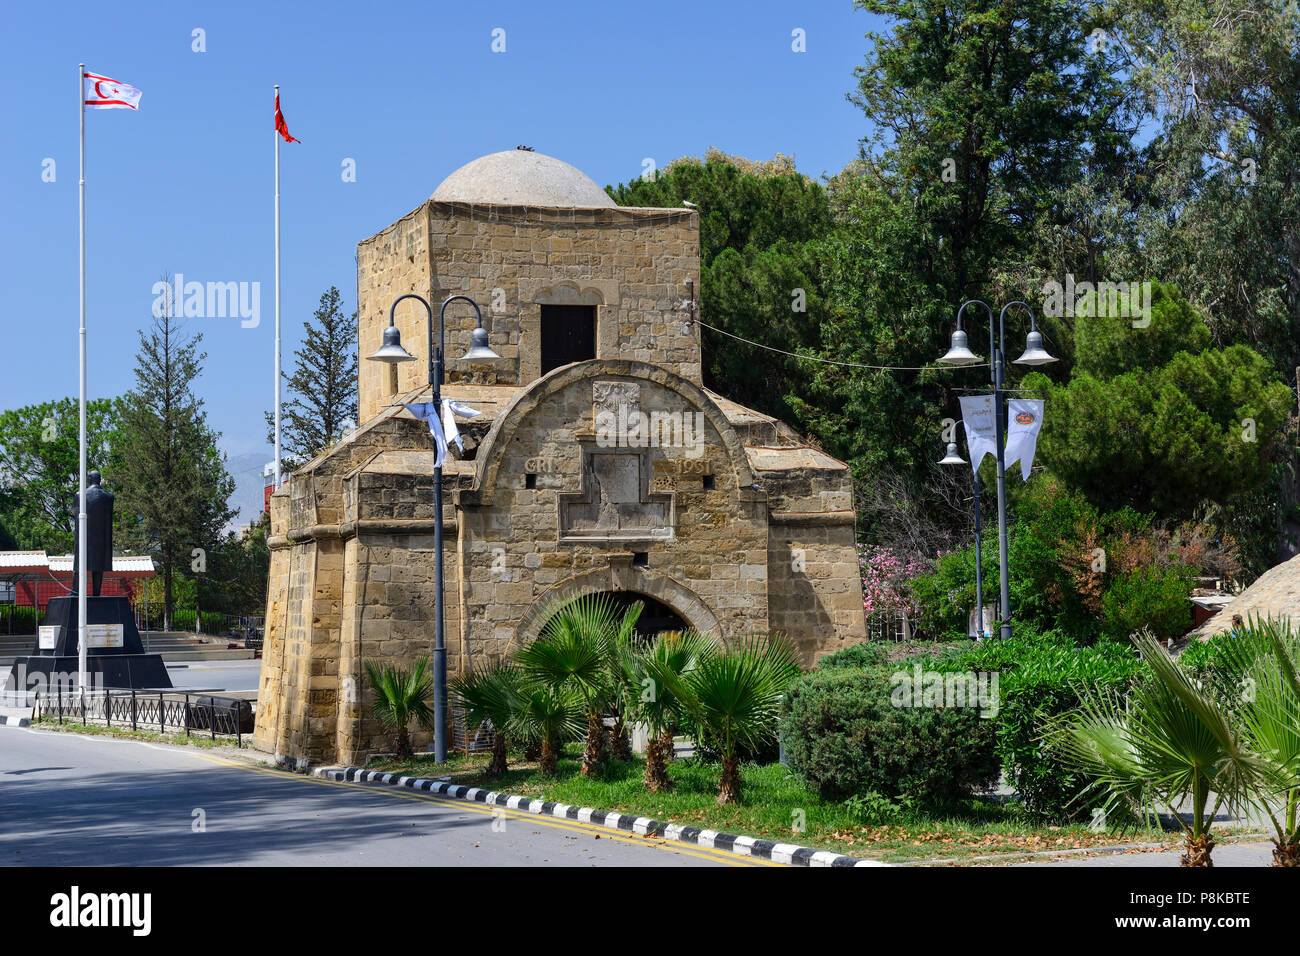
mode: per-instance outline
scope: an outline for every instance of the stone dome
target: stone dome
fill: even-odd
[[[549,156],[528,150],[511,149],[483,156],[460,167],[443,180],[431,196],[433,201],[557,207],[612,207],[617,205],[598,184],[574,166]]]

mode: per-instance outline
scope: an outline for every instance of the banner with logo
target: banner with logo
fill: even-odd
[[[1022,478],[1028,480],[1036,449],[1036,443],[1042,421],[1044,400],[1010,399],[1008,403],[1008,426],[1004,460],[1007,465],[1019,460],[1021,464]]]
[[[972,469],[977,473],[983,456],[990,453],[996,457],[996,425],[994,417],[994,402],[992,393],[960,397],[960,403]]]

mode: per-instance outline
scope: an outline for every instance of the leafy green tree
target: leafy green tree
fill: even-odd
[[[1076,209],[1062,200],[1071,186],[1089,177],[1117,176],[1128,164],[1125,103],[1110,54],[1089,52],[1088,36],[1100,21],[1091,5],[1079,0],[961,0],[937,4],[927,0],[860,0],[858,7],[894,20],[889,34],[869,33],[872,46],[852,97],[877,130],[863,142],[862,158],[829,182],[838,227],[822,243],[823,289],[827,305],[821,328],[820,357],[850,364],[807,366],[813,399],[797,411],[829,451],[850,462],[860,482],[913,488],[924,510],[941,510],[935,459],[941,422],[955,407],[953,388],[984,384],[988,372],[935,369],[935,359],[947,349],[958,306],[969,297],[995,302],[1036,297],[1040,285],[1025,287],[1043,232],[1070,229]],[[975,309],[965,315],[973,348],[986,355],[985,316]],[[1100,254],[1096,240],[1076,245],[1083,264]],[[889,532],[864,512],[865,533],[885,539]],[[893,372],[852,365],[902,367]]]
[[[122,401],[120,438],[112,456],[119,486],[117,507],[142,545],[151,552],[163,575],[164,629],[170,629],[174,603],[173,582],[178,573],[206,571],[206,554],[217,547],[222,529],[234,514],[228,503],[235,485],[225,468],[225,458],[216,445],[219,435],[208,426],[202,400],[192,391],[206,355],[197,351],[203,335],[187,336],[174,316],[156,316],[149,331],[140,333],[133,388]]]
[[[726,249],[767,248],[781,241],[802,242],[820,237],[830,222],[830,210],[824,189],[798,172],[791,157],[779,155],[769,162],[755,162],[710,148],[703,159],[688,156],[674,161],[656,175],[607,189],[613,199],[622,206],[680,207],[685,200],[699,207],[702,265],[711,263]]]
[[[1300,8],[1291,0],[1185,0],[1109,0],[1117,48],[1122,51],[1131,88],[1142,96],[1145,127],[1156,131],[1141,151],[1141,174],[1132,179],[1130,240],[1124,252],[1131,273],[1154,275],[1177,285],[1205,320],[1216,345],[1245,344],[1261,354],[1288,383],[1300,362],[1300,188],[1294,173],[1294,158],[1300,145]],[[1259,489],[1206,511],[1240,543],[1245,567],[1257,574],[1294,550],[1300,515],[1300,488],[1291,477],[1300,465],[1293,448],[1276,464],[1269,480]]]
[[[1208,332],[1171,287],[1158,286],[1153,294],[1151,326],[1134,330],[1129,318],[1080,319],[1074,332],[1078,365],[1068,384],[1056,386],[1041,372],[1025,377],[1024,386],[1044,391],[1048,401],[1038,446],[1041,462],[1100,507],[1128,507],[1153,512],[1157,518],[1187,519],[1204,500],[1222,504],[1265,483],[1277,456],[1292,398],[1289,387],[1277,381],[1268,361],[1245,345],[1197,349],[1208,340]]]
[[[1176,282],[1206,319],[1217,343],[1239,342],[1253,346],[1289,378],[1300,361],[1300,185],[1293,171],[1300,142],[1300,7],[1290,0],[1111,0],[1110,7],[1133,87],[1144,95],[1145,111],[1158,130],[1144,149],[1136,231],[1148,273]]]
[[[705,384],[731,400],[787,420],[794,417],[790,396],[799,391],[803,377],[796,359],[738,341],[731,335],[794,352],[816,347],[823,305],[817,245],[833,224],[826,190],[797,171],[791,158],[781,155],[763,164],[709,149],[704,158],[685,158],[673,161],[653,179],[640,179],[608,190],[619,205],[677,207],[688,201],[699,208],[701,284],[699,299],[701,321],[724,332],[701,328]]]
[[[76,398],[66,398],[0,412],[0,522],[16,547],[46,550],[54,554],[71,551],[77,517],[75,507],[79,469],[79,404]],[[87,468],[105,473],[104,485],[112,490],[114,480],[109,456],[120,426],[120,408],[117,399],[100,399],[87,401]]]
[[[1072,371],[1103,379],[1169,364],[1179,352],[1198,354],[1211,345],[1211,334],[1200,315],[1171,284],[1152,283],[1150,321],[1144,316],[1123,315],[1092,292],[1078,303],[1079,313],[1072,329],[1074,364]]]
[[[292,375],[283,372],[290,397],[282,407],[281,457],[293,468],[311,459],[337,442],[355,424],[358,415],[357,366],[357,312],[346,316],[341,307],[341,293],[332,285],[322,296],[312,319],[303,323],[305,335],[301,347],[295,350],[296,364]],[[268,443],[274,443],[274,413],[267,412]]]
[[[267,576],[269,572],[270,553],[266,540],[269,529],[269,517],[263,512],[259,521],[237,531],[228,531],[206,555],[206,566],[203,572],[194,574],[197,601],[202,610],[233,614],[260,614],[266,607]]]

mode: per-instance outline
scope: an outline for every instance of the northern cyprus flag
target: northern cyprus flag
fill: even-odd
[[[139,89],[107,77],[85,72],[83,76],[84,90],[84,108],[89,109],[117,109],[122,108],[137,110],[142,93]]]

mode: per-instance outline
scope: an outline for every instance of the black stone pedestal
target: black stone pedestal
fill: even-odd
[[[121,647],[87,647],[87,669],[90,686],[120,689],[135,688],[168,689],[172,685],[161,655],[145,653],[129,602],[124,596],[87,596],[87,625],[121,625],[122,633]],[[17,658],[11,670],[6,689],[17,690],[30,689],[32,683],[29,678],[24,685],[19,678],[41,673],[46,686],[53,686],[54,681],[75,683],[79,667],[78,648],[78,598],[74,595],[50,599],[42,628],[55,628],[53,646],[42,648],[39,635],[32,655]]]

